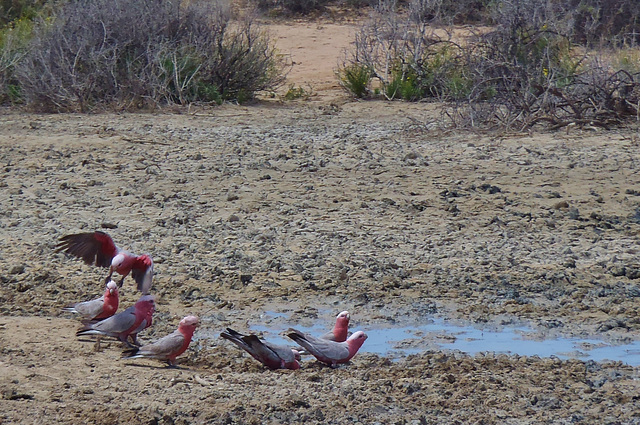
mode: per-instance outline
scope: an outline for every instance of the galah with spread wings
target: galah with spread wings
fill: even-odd
[[[248,353],[255,359],[272,370],[281,369],[287,369],[296,370],[300,368],[299,361],[300,357],[298,352],[288,347],[273,344],[262,340],[256,334],[244,335],[229,328],[225,332],[221,332],[220,336],[230,341]]]
[[[199,323],[199,317],[191,315],[183,318],[180,322],[177,330],[153,343],[134,348],[123,353],[123,358],[127,359],[140,358],[150,358],[167,361],[170,368],[176,366],[176,358],[185,352],[189,345],[193,336],[195,330]]]
[[[337,316],[335,325],[332,331],[328,332],[319,338],[323,339],[338,342],[343,342],[347,340],[349,322],[350,316],[348,311],[341,311]]]
[[[115,272],[123,276],[117,285],[121,287],[126,276],[130,274],[137,283],[137,289],[144,294],[148,294],[151,287],[153,276],[153,261],[149,255],[138,255],[132,254],[117,247],[109,235],[100,231],[75,234],[63,236],[56,248],[56,252],[63,252],[81,258],[86,264],[109,268],[109,274],[106,279],[107,283]]]
[[[300,331],[293,329],[289,329],[287,336],[304,348],[319,361],[335,368],[339,364],[348,362],[358,351],[367,338],[367,335],[361,331],[356,332],[343,342],[336,342],[314,337],[307,335]]]
[[[141,331],[152,325],[152,316],[155,310],[155,306],[154,297],[150,295],[143,295],[135,304],[124,311],[101,321],[97,322],[87,322],[84,327],[78,330],[76,336],[93,335],[103,335],[117,338],[124,343],[131,346],[127,340],[130,335],[135,343],[137,343],[137,334]]]
[[[62,310],[82,315],[84,320],[101,320],[113,316],[117,311],[119,303],[119,293],[117,285],[112,279],[108,281],[105,292],[100,298],[88,301],[76,303]]]

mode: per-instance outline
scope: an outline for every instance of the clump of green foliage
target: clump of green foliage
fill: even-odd
[[[370,89],[369,87],[372,76],[372,71],[368,66],[361,64],[355,63],[348,66],[344,66],[338,70],[338,77],[342,86],[349,92],[358,98],[364,98],[368,97],[370,93]]]

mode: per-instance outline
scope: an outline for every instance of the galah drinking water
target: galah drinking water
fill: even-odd
[[[262,340],[256,335],[244,335],[229,328],[225,332],[221,332],[220,336],[230,341],[248,353],[255,359],[272,370],[281,369],[288,369],[295,370],[300,368],[299,361],[300,357],[298,352],[288,347],[273,344]]]

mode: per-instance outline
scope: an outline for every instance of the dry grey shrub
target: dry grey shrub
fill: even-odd
[[[412,18],[438,25],[469,24],[486,23],[488,19],[490,1],[486,0],[417,0],[410,6]]]
[[[28,54],[15,69],[26,102],[38,109],[58,111],[76,110],[85,111],[106,104],[115,104],[125,108],[167,103],[218,102],[228,99],[247,100],[257,91],[275,88],[284,81],[285,62],[270,44],[268,37],[257,28],[251,19],[233,22],[227,5],[215,2],[195,2],[183,4],[166,0],[75,0],[63,5],[51,23],[41,21]]]
[[[350,75],[366,76],[382,95],[388,99],[401,98],[408,100],[416,100],[426,97],[445,99],[453,93],[445,88],[450,81],[451,73],[457,64],[459,47],[452,39],[452,35],[444,30],[437,32],[427,23],[420,19],[420,15],[417,11],[420,6],[419,0],[410,2],[408,12],[399,12],[395,0],[380,0],[373,10],[368,21],[364,23],[356,34],[352,49],[346,51],[344,57],[337,67],[343,86],[353,88],[353,81],[349,80]],[[354,74],[353,69],[365,69],[366,73]]]
[[[470,96],[456,108],[452,108],[458,123],[462,122],[522,130],[544,122],[553,129],[572,124],[606,127],[618,124],[631,117],[636,118],[638,111],[638,87],[640,80],[638,75],[616,69],[605,61],[600,51],[591,51],[586,54],[571,43],[571,33],[558,2],[538,2],[534,0],[502,1],[494,16],[496,23],[493,30],[480,36],[468,46],[473,87]]]
[[[379,93],[389,99],[420,100],[428,98],[441,100],[445,117],[455,126],[496,128],[523,130],[539,124],[555,128],[572,124],[608,127],[638,116],[640,74],[617,68],[601,52],[578,49],[571,41],[572,33],[571,14],[566,11],[566,1],[504,0],[495,3],[492,9],[493,26],[454,40],[450,33],[434,31],[422,12],[426,0],[412,0],[409,6],[409,19],[398,12],[394,1],[381,0],[374,12],[357,34],[353,47],[339,66],[339,74],[344,87],[360,97],[375,95],[377,80]]]

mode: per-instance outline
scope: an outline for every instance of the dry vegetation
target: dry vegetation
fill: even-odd
[[[636,48],[640,34],[640,6],[631,0],[557,0],[542,2],[531,0],[504,0],[496,2],[477,0],[411,0],[400,4],[393,0],[381,0],[372,8],[338,70],[343,87],[355,97],[438,101],[450,126],[525,129],[542,124],[555,129],[572,124],[609,128],[637,118],[640,113],[640,67]],[[1,7],[6,15],[0,35],[0,97],[5,103],[22,104],[43,111],[87,111],[108,106],[116,109],[175,104],[242,102],[253,98],[257,92],[274,92],[284,81],[288,64],[248,12],[240,19],[222,2],[191,2],[180,5],[166,1],[74,1],[62,4],[4,0]],[[307,14],[326,8],[326,0],[280,0],[272,2],[256,1],[246,3],[267,16]],[[475,24],[484,28],[460,40],[452,36],[453,24]],[[367,4],[353,2],[341,5],[359,9]]]

